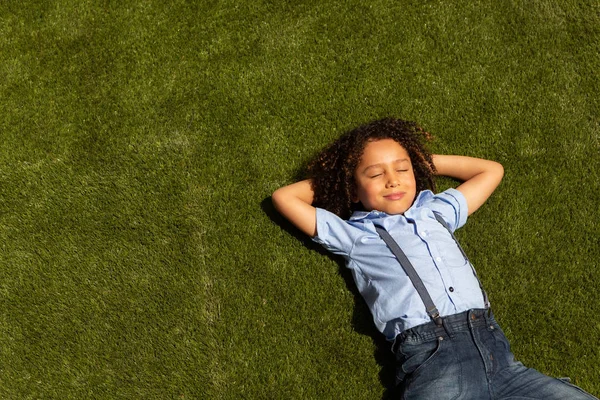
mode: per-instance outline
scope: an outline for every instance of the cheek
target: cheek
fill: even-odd
[[[366,182],[362,182],[358,181],[355,185],[353,189],[353,196],[352,200],[356,203],[360,202],[363,200],[368,196],[369,188],[368,184]]]
[[[375,182],[369,182],[371,183],[364,184],[361,186],[358,192],[358,196],[363,199],[366,200],[373,197],[374,196],[379,192],[379,188]]]
[[[417,184],[416,185],[416,180],[413,178],[411,182],[411,186],[414,188],[416,188]]]
[[[412,187],[415,188],[416,188],[416,179],[414,175],[414,174],[410,176],[407,182],[407,185]]]

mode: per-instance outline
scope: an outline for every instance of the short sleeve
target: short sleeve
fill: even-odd
[[[432,196],[427,202],[426,207],[441,215],[444,220],[448,223],[452,231],[460,228],[467,222],[468,210],[466,200],[463,194],[459,191],[453,188],[451,188],[443,192]]]
[[[320,208],[316,208],[317,235],[312,240],[324,246],[330,252],[341,255],[348,256],[351,252],[354,242],[361,233],[360,229],[352,225],[347,221],[328,211]]]

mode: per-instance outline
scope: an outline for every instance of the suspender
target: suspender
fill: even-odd
[[[421,279],[415,270],[412,264],[401,249],[397,243],[383,227],[375,225],[375,229],[395,256],[408,276],[424,304],[428,315],[438,326],[442,326],[442,320],[438,310],[431,298]],[[470,263],[464,251],[456,239],[453,233],[448,225],[439,214],[434,212],[436,220],[447,229],[453,239],[466,260]],[[478,281],[483,294],[485,308],[489,308],[489,304],[488,297],[474,269],[471,265],[474,274]]]

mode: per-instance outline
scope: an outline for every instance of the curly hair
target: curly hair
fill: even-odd
[[[431,139],[429,133],[425,131],[416,123],[393,118],[384,118],[366,124],[345,133],[333,143],[320,152],[307,166],[307,175],[311,180],[314,196],[313,205],[326,209],[344,219],[349,218],[353,211],[360,209],[361,205],[351,202],[356,192],[355,171],[359,163],[367,142],[385,139],[392,139],[399,143],[408,153],[412,164],[417,186],[417,193],[426,189],[435,190],[434,176],[436,172],[431,153],[426,149],[426,142]]]

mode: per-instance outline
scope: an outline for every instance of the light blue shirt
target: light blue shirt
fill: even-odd
[[[352,272],[356,284],[370,309],[376,326],[389,340],[393,340],[401,331],[432,321],[426,312],[424,304],[410,280],[393,254],[375,230],[374,223],[384,227],[398,243],[417,271],[441,315],[446,316],[477,308],[484,308],[484,299],[477,279],[469,262],[465,258],[450,234],[435,218],[434,211],[440,214],[453,231],[465,225],[467,217],[467,205],[464,196],[457,189],[450,189],[435,195],[429,190],[419,193],[413,204],[404,214],[392,215],[377,211],[354,213],[349,220],[343,220],[333,213],[317,208],[317,235],[314,239],[328,250],[345,258],[347,266]]]

